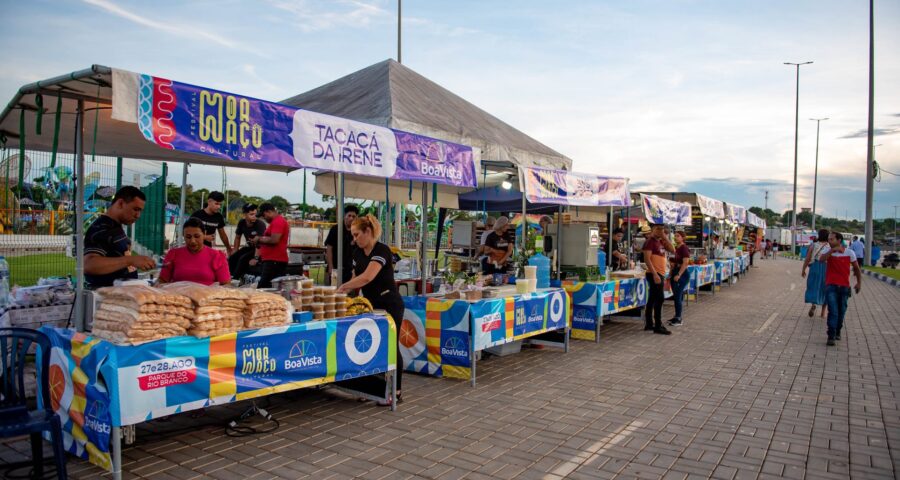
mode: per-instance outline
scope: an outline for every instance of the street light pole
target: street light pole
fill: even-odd
[[[826,117],[827,118],[809,119],[817,122],[816,150],[815,162],[814,179],[814,192],[813,196],[812,217],[812,223],[811,227],[815,232],[816,228],[816,210],[817,188],[817,170],[818,164],[819,142],[820,122],[830,119]]]
[[[866,195],[865,233],[864,265],[871,265],[871,259],[872,243],[874,234],[873,223],[874,182],[874,100],[874,0],[869,1],[870,12],[869,19],[870,23],[869,40],[869,79],[868,112],[867,156]]]
[[[794,164],[793,187],[793,195],[791,219],[791,254],[794,254],[796,249],[796,229],[797,207],[797,181],[798,159],[798,141],[799,119],[799,67],[803,65],[812,64],[812,61],[798,63],[784,62],[785,65],[791,65],[796,67],[796,93],[795,116],[795,133]]]

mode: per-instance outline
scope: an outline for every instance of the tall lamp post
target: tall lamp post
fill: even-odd
[[[797,181],[798,159],[798,140],[799,118],[799,67],[803,65],[812,64],[812,61],[799,63],[783,62],[786,65],[796,66],[796,93],[795,116],[795,137],[794,160],[793,193],[791,220],[791,254],[794,254],[796,249],[796,234],[797,202]]]
[[[814,178],[814,192],[813,196],[812,217],[812,222],[811,226],[812,230],[816,230],[816,210],[817,188],[817,170],[818,164],[819,142],[820,122],[825,121],[829,119],[827,116],[826,118],[810,119],[817,122],[816,151],[815,161]]]

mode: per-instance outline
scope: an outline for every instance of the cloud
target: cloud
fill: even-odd
[[[115,15],[143,26],[175,36],[206,41],[230,49],[244,51],[262,57],[269,58],[269,56],[257,50],[252,49],[217,34],[204,30],[195,24],[185,25],[172,23],[168,21],[162,22],[131,12],[109,0],[82,0],[86,3],[99,8],[110,14]]]
[[[354,0],[343,0],[335,2],[311,2],[304,0],[270,0],[268,4],[293,16],[290,23],[302,31],[308,33],[321,31],[339,27],[366,27],[381,20],[393,18],[391,13],[374,3]],[[329,8],[316,8],[326,4]]]
[[[900,133],[900,128],[875,128],[873,132],[874,136],[878,136],[891,135],[895,134]],[[850,133],[839,138],[843,139],[866,138],[868,135],[868,129],[861,129],[857,131]]]

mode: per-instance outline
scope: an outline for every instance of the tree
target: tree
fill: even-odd
[[[269,199],[269,203],[272,203],[278,211],[283,213],[288,211],[290,208],[290,203],[284,198],[278,195],[275,195]]]

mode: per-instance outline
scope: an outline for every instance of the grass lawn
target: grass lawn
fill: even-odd
[[[892,269],[879,267],[875,267],[865,266],[864,269],[883,274],[891,278],[895,279],[900,280],[900,269]]]
[[[75,259],[60,253],[51,253],[49,254],[39,254],[16,257],[7,257],[6,259],[10,267],[10,286],[28,286],[35,285],[40,277],[64,276],[74,274],[75,268]]]

